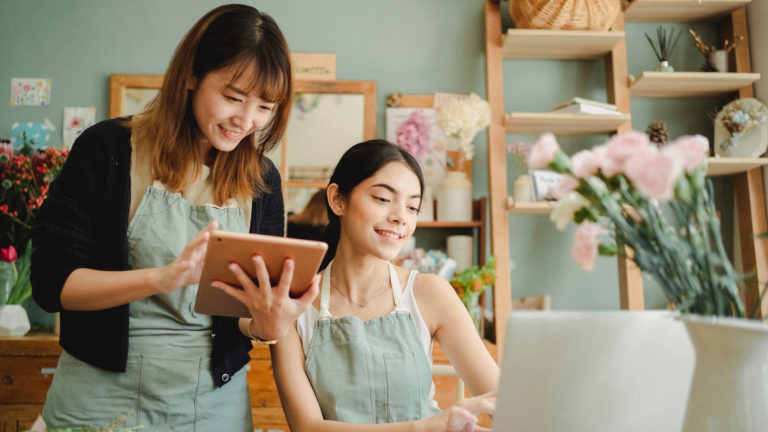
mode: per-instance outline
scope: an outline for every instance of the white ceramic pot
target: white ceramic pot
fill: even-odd
[[[708,53],[708,62],[717,69],[717,72],[728,72],[729,67],[728,58],[728,52],[724,50],[716,50]]]
[[[430,222],[434,221],[434,198],[433,194],[432,187],[429,186],[425,186],[423,196],[419,213],[417,217],[417,222]]]
[[[0,337],[17,337],[24,336],[30,329],[30,323],[25,309],[20,305],[5,305],[0,307]]]
[[[693,316],[683,316],[682,318],[696,352],[696,363],[688,401],[683,432],[717,432],[722,431],[761,432],[768,431],[768,326],[756,321],[740,319]]]
[[[467,222],[471,221],[472,213],[472,185],[464,171],[448,171],[439,187],[437,199],[437,221],[455,221]]]
[[[515,203],[523,203],[532,201],[531,186],[531,181],[530,176],[526,174],[522,174],[517,177],[513,184],[513,195]]]

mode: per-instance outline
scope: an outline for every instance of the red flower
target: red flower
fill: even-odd
[[[12,263],[16,261],[18,257],[16,250],[12,244],[6,248],[0,248],[0,260],[7,262]]]

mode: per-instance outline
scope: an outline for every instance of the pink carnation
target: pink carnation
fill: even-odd
[[[532,148],[527,160],[528,167],[535,169],[546,168],[554,159],[556,153],[559,149],[559,146],[553,134],[549,133],[544,133],[537,141]]]
[[[608,230],[604,227],[596,223],[589,221],[583,221],[577,228],[574,234],[574,241],[571,250],[572,256],[581,269],[588,272],[593,270],[594,266],[594,261],[598,254],[599,236],[607,234]]]
[[[691,136],[683,136],[671,143],[666,147],[675,152],[683,166],[684,170],[688,173],[693,172],[697,166],[699,166],[705,158],[709,150],[709,143],[707,139],[700,135],[695,135]]]
[[[431,141],[429,130],[429,126],[421,110],[416,110],[408,117],[409,118],[398,127],[396,132],[397,138],[396,144],[404,149],[417,159],[424,155],[428,151]]]
[[[646,153],[656,147],[651,145],[647,135],[641,132],[631,131],[611,138],[606,145],[604,157],[600,159],[602,173],[608,178],[625,171],[625,165],[630,158]]]
[[[648,197],[666,201],[674,198],[674,185],[682,172],[682,165],[675,151],[665,148],[661,151],[655,151],[649,152],[644,155],[638,155],[632,158],[627,162],[625,171],[627,176],[637,188],[642,193]]]
[[[555,187],[551,189],[551,193],[554,198],[559,200],[564,197],[570,192],[575,190],[579,185],[579,181],[575,178],[569,175],[564,175],[562,179]]]
[[[571,164],[574,175],[578,178],[582,178],[596,174],[600,166],[600,159],[603,155],[603,151],[595,151],[583,150],[574,154],[571,158]]]

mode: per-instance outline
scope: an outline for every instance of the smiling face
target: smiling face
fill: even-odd
[[[224,152],[228,152],[234,150],[240,142],[250,134],[264,127],[270,120],[275,104],[265,100],[254,90],[249,92],[245,90],[251,88],[251,73],[243,73],[237,81],[232,81],[233,71],[232,67],[209,72],[195,87],[193,99],[193,110],[197,124],[201,133],[200,142],[203,153],[207,155],[212,148]]]
[[[390,162],[355,187],[341,206],[340,216],[341,222],[341,236],[340,243],[348,243],[357,254],[370,254],[386,260],[394,259],[415,231],[418,210],[421,202],[421,189],[419,179],[413,171],[402,162]]]

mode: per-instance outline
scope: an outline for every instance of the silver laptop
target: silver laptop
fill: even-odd
[[[684,327],[670,312],[662,311],[633,312],[629,311],[600,312],[517,311],[510,315],[507,325],[501,365],[501,377],[493,425],[494,432],[566,432],[679,432],[682,428],[694,363],[694,350]]]

